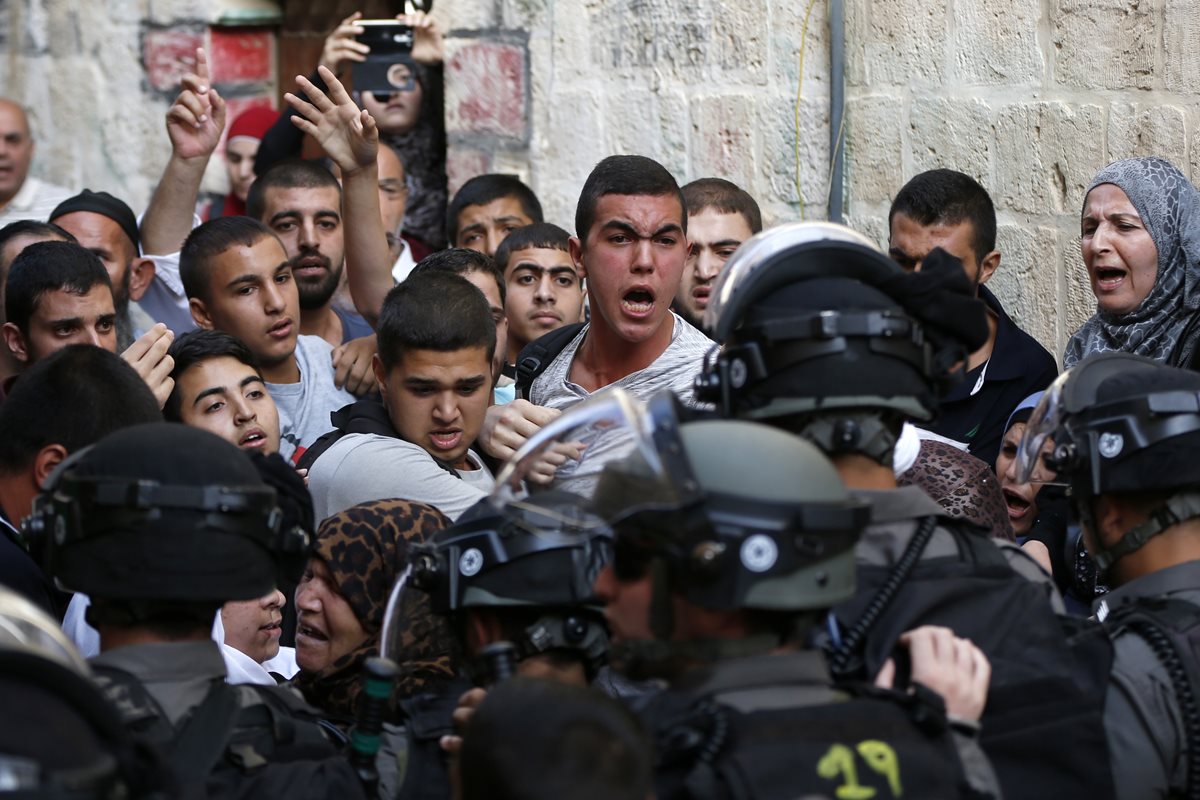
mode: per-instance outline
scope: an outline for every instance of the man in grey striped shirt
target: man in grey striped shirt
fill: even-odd
[[[670,310],[688,255],[685,206],[676,180],[661,164],[641,156],[611,156],[598,163],[585,183],[576,211],[576,236],[570,239],[570,257],[587,282],[591,320],[534,381],[527,399],[490,409],[480,442],[495,458],[508,458],[525,439],[566,408],[609,386],[621,386],[644,400],[664,389],[672,389],[686,405],[697,405],[691,385],[701,366],[705,352],[714,345],[705,335]]]

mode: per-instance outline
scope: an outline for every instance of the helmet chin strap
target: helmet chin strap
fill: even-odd
[[[1094,552],[1092,556],[1098,571],[1102,573],[1107,571],[1117,560],[1140,549],[1152,537],[1171,527],[1189,519],[1200,517],[1200,492],[1188,491],[1178,493],[1169,498],[1164,504],[1152,512],[1149,519],[1126,532],[1113,546]],[[1081,522],[1093,532],[1097,532],[1090,502],[1079,504]]]

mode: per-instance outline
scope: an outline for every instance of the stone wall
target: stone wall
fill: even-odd
[[[909,176],[936,165],[958,168],[980,179],[996,199],[1004,260],[992,286],[1019,320],[1056,353],[1093,306],[1078,251],[1078,217],[1084,188],[1098,167],[1121,156],[1158,152],[1200,177],[1200,5],[1187,0],[847,0],[847,68],[845,209],[849,222],[883,243],[889,199]],[[448,31],[447,108],[452,188],[482,170],[517,172],[536,188],[551,219],[570,228],[578,189],[594,162],[612,152],[639,152],[662,160],[682,181],[717,173],[740,183],[758,197],[769,222],[825,217],[829,170],[829,39],[825,0],[439,0],[434,12]],[[29,104],[40,133],[36,172],[73,186],[107,187],[143,204],[167,155],[162,125],[178,58],[200,38],[246,56],[254,68],[237,67],[219,86],[251,103],[274,95],[267,29],[213,27],[214,21],[267,0],[10,0],[0,8],[0,77],[6,93]]]

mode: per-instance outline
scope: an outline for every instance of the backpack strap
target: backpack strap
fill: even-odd
[[[518,355],[516,366],[516,385],[517,397],[528,400],[533,381],[544,372],[549,365],[580,331],[584,327],[584,323],[573,323],[551,331],[525,346]]]
[[[892,568],[863,613],[842,638],[840,644],[831,643],[827,651],[830,669],[835,680],[842,681],[858,678],[864,666],[862,651],[871,629],[887,609],[920,560],[934,533],[938,523],[938,517],[931,515],[921,519],[905,550]]]
[[[368,433],[396,437],[396,433],[391,424],[385,407],[378,400],[364,399],[348,405],[330,413],[330,419],[334,429],[322,435],[307,448],[296,466],[300,469],[310,468],[317,458],[330,448],[343,436],[353,433]]]
[[[116,704],[124,722],[136,738],[151,742],[163,752],[176,778],[184,785],[202,783],[214,768],[225,749],[240,707],[238,691],[221,679],[214,680],[202,701],[178,729],[171,724],[165,711],[144,686],[133,674],[115,667],[93,664],[92,668],[106,696]]]
[[[1185,730],[1185,749],[1187,766],[1186,799],[1200,800],[1200,700],[1194,678],[1196,653],[1189,651],[1181,653],[1178,639],[1200,623],[1200,607],[1182,600],[1161,597],[1121,605],[1111,611],[1103,625],[1111,631],[1128,631],[1137,635],[1145,641],[1169,675]]]
[[[180,730],[170,751],[169,760],[175,773],[184,784],[202,782],[214,768],[225,749],[240,706],[237,689],[220,679],[213,682],[203,701],[193,711]]]

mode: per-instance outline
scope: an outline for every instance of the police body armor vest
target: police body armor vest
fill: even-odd
[[[1112,608],[1102,624],[1110,640],[1127,631],[1143,638],[1168,673],[1175,693],[1177,707],[1186,732],[1187,790],[1178,797],[1200,798],[1200,606],[1178,599],[1160,597],[1156,598],[1137,598]]]
[[[651,700],[641,712],[656,736],[656,796],[661,800],[756,800],[780,798],[852,798],[884,800],[903,797],[948,799],[981,797],[967,782],[939,697],[925,688],[911,696],[860,686],[843,702],[797,705],[795,687],[781,687],[778,708],[766,699],[758,711],[742,712],[721,704],[719,696],[695,699],[669,690]]]
[[[833,610],[842,630],[862,633],[856,653],[831,656],[831,668],[837,680],[864,680],[875,675],[893,653],[901,633],[921,625],[941,625],[970,640],[987,654],[993,673],[979,742],[991,761],[1005,795],[1030,800],[1081,797],[1097,800],[1114,797],[1110,774],[1095,764],[1107,762],[1107,741],[1102,723],[1107,674],[1101,644],[1089,637],[1070,637],[1077,624],[1055,614],[1043,589],[1014,572],[999,549],[978,527],[961,520],[936,516],[936,526],[952,535],[959,550],[956,557],[919,559],[935,530],[931,523],[924,538],[920,524],[905,553],[892,568],[859,565],[857,570],[858,590],[854,598]]]
[[[172,725],[161,707],[134,675],[119,669],[92,664],[94,675],[105,696],[116,706],[128,730],[139,741],[159,751],[169,765],[179,788],[176,797],[188,800],[203,798],[253,798],[284,797],[294,800],[305,798],[365,798],[358,776],[323,731],[314,710],[286,689],[251,684],[231,686],[222,680],[214,681],[205,697],[177,727]],[[253,692],[261,702],[249,705],[241,703],[242,692]]]

